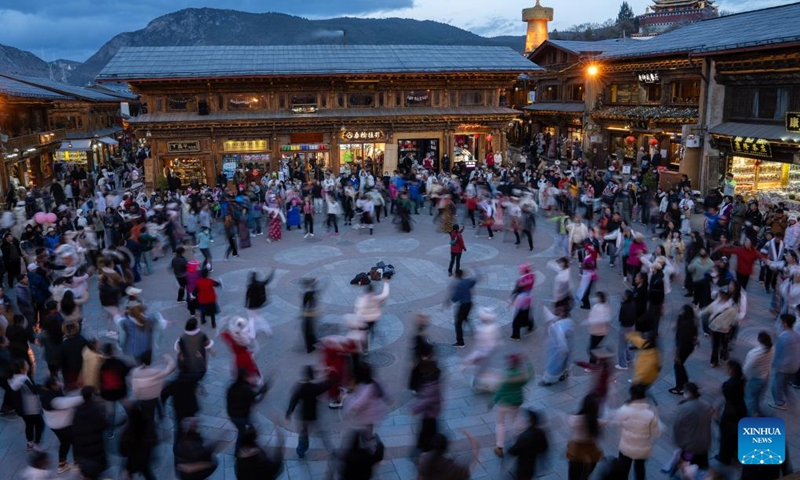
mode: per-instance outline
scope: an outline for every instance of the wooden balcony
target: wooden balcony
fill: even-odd
[[[28,148],[42,146],[65,139],[67,131],[66,129],[58,129],[56,130],[45,131],[38,133],[25,135],[9,138],[3,145],[7,151],[12,151],[16,149],[23,151]]]

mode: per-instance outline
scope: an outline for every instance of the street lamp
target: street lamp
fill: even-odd
[[[599,71],[599,67],[595,64],[590,64],[587,69],[587,74],[591,77],[595,77],[598,75]]]

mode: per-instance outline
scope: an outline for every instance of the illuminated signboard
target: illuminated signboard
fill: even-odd
[[[733,137],[731,140],[731,148],[733,153],[766,158],[771,158],[772,156],[771,146],[768,140],[758,138],[746,137]]]
[[[263,152],[268,150],[268,140],[228,140],[223,143],[223,151],[228,152]]]
[[[168,153],[185,153],[200,152],[200,142],[196,140],[195,141],[173,142],[168,142],[167,147]]]

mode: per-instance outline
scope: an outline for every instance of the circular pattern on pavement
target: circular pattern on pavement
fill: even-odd
[[[395,356],[390,353],[386,352],[380,352],[370,351],[369,354],[363,357],[363,361],[367,364],[371,366],[381,368],[390,366],[394,364],[397,360]]]
[[[486,261],[496,257],[499,253],[497,249],[493,247],[481,244],[471,243],[467,243],[467,251],[462,256],[462,265],[465,263]],[[440,258],[448,262],[450,257],[450,244],[445,244],[427,251],[428,255],[432,255]]]
[[[475,287],[508,292],[509,295],[514,289],[518,277],[508,274],[515,269],[508,265],[489,265],[491,266],[478,268],[477,272],[480,276],[478,283]],[[537,270],[533,272],[535,275],[535,287],[541,286],[547,278],[543,272]]]
[[[343,253],[337,248],[328,246],[314,245],[314,246],[286,249],[275,254],[274,259],[278,262],[294,265],[303,266],[321,262],[343,256]]]
[[[479,320],[477,316],[479,308],[492,308],[497,317],[496,322],[501,325],[507,325],[511,323],[513,319],[513,307],[509,305],[507,301],[479,295],[473,297],[473,307],[469,316],[469,322],[465,329],[472,330]],[[442,310],[441,305],[435,305],[424,309],[420,312],[429,315],[431,324],[439,327],[452,329],[454,321],[454,310],[455,306]]]

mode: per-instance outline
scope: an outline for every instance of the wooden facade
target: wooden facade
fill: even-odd
[[[406,155],[413,155],[420,163],[430,154],[438,165],[445,154],[453,161],[457,161],[463,146],[480,159],[490,150],[506,151],[505,134],[516,115],[515,111],[504,106],[507,102],[506,89],[512,87],[518,73],[470,73],[356,75],[338,74],[312,76],[255,77],[131,80],[129,84],[146,105],[147,113],[130,120],[138,138],[149,138],[151,154],[145,165],[146,182],[152,186],[168,173],[176,174],[183,181],[197,180],[212,184],[218,172],[232,168],[276,172],[283,162],[292,162],[296,168],[315,169],[317,175],[326,170],[338,174],[346,164],[361,165],[379,172],[392,171]]]

